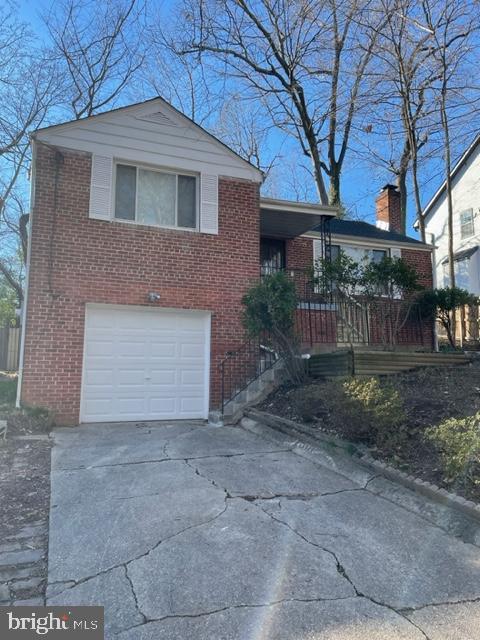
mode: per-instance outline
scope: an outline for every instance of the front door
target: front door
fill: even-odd
[[[268,238],[261,238],[260,243],[261,274],[264,275],[277,272],[286,268],[286,260],[285,241],[283,240]]]

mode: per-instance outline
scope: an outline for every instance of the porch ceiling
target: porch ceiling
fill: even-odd
[[[338,210],[334,207],[305,203],[292,202],[283,200],[278,200],[267,198],[261,198],[260,203],[260,235],[264,236],[278,238],[294,238],[318,226],[321,222],[323,217],[335,217]]]

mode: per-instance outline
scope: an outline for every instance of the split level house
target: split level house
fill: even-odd
[[[458,160],[452,171],[453,237],[455,281],[456,286],[463,288],[476,295],[480,295],[480,137],[479,135]],[[435,246],[434,257],[434,280],[437,288],[450,286],[448,248],[448,213],[446,187],[445,181],[438,189],[423,210],[427,241]],[[418,222],[414,225],[418,228]]]
[[[304,277],[316,257],[330,255],[341,247],[353,256],[401,256],[416,266],[424,284],[431,285],[431,248],[398,232],[399,194],[391,186],[384,187],[376,203],[380,227],[335,219],[335,208],[260,197],[261,172],[160,98],[79,120],[37,130],[32,137],[32,196],[26,296],[24,309],[18,404],[50,408],[58,424],[169,419],[203,419],[226,402],[223,363],[241,354],[246,342],[241,320],[241,299],[248,287],[266,273],[282,268],[296,280],[299,290],[298,320],[305,348],[336,347],[349,320],[337,305],[322,300]],[[357,328],[357,340],[374,341],[372,327]],[[405,337],[415,346],[421,346],[418,338]]]

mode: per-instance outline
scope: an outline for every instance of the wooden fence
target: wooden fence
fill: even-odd
[[[313,355],[308,361],[309,373],[313,378],[321,378],[346,377],[351,375],[360,376],[370,376],[396,374],[404,371],[433,366],[448,366],[468,364],[471,360],[463,353],[448,353],[396,351],[392,352],[380,351],[348,350],[331,353]]]
[[[461,347],[471,345],[480,345],[480,305],[465,305],[456,311],[455,322],[455,327],[456,341],[457,345]],[[446,332],[442,324],[437,321],[437,334],[440,341],[444,342],[448,340]]]
[[[0,371],[6,371],[13,372],[18,370],[19,362],[21,327],[0,327]]]

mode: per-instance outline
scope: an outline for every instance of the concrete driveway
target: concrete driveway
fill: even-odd
[[[376,476],[333,452],[305,449],[264,428],[261,435],[240,427],[216,428],[193,424],[142,424],[96,425],[56,430],[52,463],[48,604],[104,604],[108,638],[127,640],[389,640],[477,640],[480,636],[480,538],[466,521]]]

